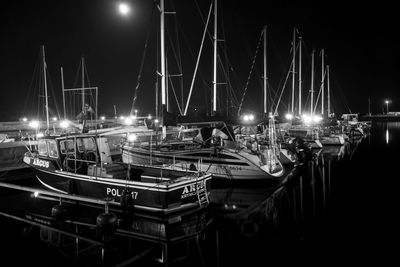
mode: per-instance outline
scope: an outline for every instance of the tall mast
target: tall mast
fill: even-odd
[[[44,44],[42,47],[43,71],[44,86],[45,96],[45,100],[46,118],[46,126],[47,124],[46,132],[50,131],[49,130],[49,117],[48,100],[47,83],[46,71],[47,67],[45,59],[45,55]]]
[[[298,112],[300,116],[302,112],[301,104],[302,102],[302,65],[301,67],[302,59],[302,48],[301,50],[302,44],[302,38],[300,35],[299,40],[299,81],[298,79],[299,83],[298,100],[299,100],[298,105]]]
[[[327,65],[327,113],[328,117],[329,117],[331,113],[330,106],[330,89],[329,72],[329,65]]]
[[[160,45],[161,65],[161,89],[162,111],[164,110],[166,103],[166,76],[165,71],[166,67],[165,60],[165,27],[164,23],[165,15],[164,4],[164,0],[160,0]]]
[[[293,63],[292,68],[292,94],[291,109],[291,113],[294,114],[294,107],[295,89],[295,64],[296,50],[296,46],[295,41],[296,43],[296,28],[294,28],[293,31],[292,51],[293,53],[292,52],[293,57],[292,62]]]
[[[213,55],[213,108],[212,113],[214,114],[216,113],[217,105],[217,22],[218,24],[217,15],[217,0],[214,0],[214,29],[213,44],[214,48]]]
[[[85,94],[84,90],[85,86],[85,82],[84,78],[85,72],[84,67],[85,69],[84,57],[82,57],[82,76],[81,74],[82,78],[82,110],[84,110],[85,104]]]
[[[268,82],[267,71],[267,26],[264,26],[263,32],[264,38],[264,65],[263,82],[264,93],[263,95],[264,97],[263,101],[264,105],[264,117],[267,117],[268,113],[267,108],[267,86]]]
[[[321,98],[322,96],[321,101],[321,114],[323,117],[324,113],[324,72],[325,74],[324,65],[324,49],[322,49],[321,54],[322,61],[322,65],[321,82]]]
[[[313,48],[311,58],[312,56],[311,63],[311,101],[310,99],[311,107],[311,115],[313,118],[314,112],[314,58],[315,48],[314,50]]]
[[[168,63],[168,54],[166,51],[165,65],[165,69],[166,81],[165,90],[166,106],[166,110],[168,113],[170,109],[169,104],[169,80]]]
[[[64,120],[66,119],[66,111],[65,96],[64,78],[63,73],[63,67],[61,67],[61,82],[62,88],[63,104]]]

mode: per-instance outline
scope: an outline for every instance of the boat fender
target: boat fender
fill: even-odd
[[[104,213],[102,213],[97,216],[96,221],[97,227],[101,234],[105,235],[109,235],[114,233],[116,231],[118,224],[118,219],[116,215],[117,214],[106,212]]]
[[[56,219],[57,220],[61,221],[65,221],[69,216],[70,218],[70,207],[64,204],[60,204],[53,206],[51,212],[52,217]]]

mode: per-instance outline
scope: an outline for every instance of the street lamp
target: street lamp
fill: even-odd
[[[385,100],[385,101],[387,108],[387,115],[389,112],[388,108],[389,100]]]

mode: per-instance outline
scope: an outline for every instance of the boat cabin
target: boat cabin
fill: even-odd
[[[38,151],[39,157],[44,157],[51,160],[54,163],[55,167],[70,172],[74,172],[83,174],[87,174],[88,167],[92,164],[96,164],[101,162],[106,163],[111,163],[115,161],[115,154],[112,153],[108,143],[108,139],[104,137],[93,135],[67,135],[63,136],[48,136],[38,140]]]

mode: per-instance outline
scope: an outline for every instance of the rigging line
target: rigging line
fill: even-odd
[[[184,87],[183,80],[183,73],[182,60],[180,43],[179,36],[179,30],[177,21],[177,19],[179,17],[175,16],[176,20],[175,21],[174,27],[176,39],[177,51],[177,56],[179,60],[177,60],[177,64],[179,69],[179,71],[182,75],[182,77],[180,79],[181,103],[181,107],[183,107],[184,103],[183,96],[184,92],[183,91]],[[174,1],[171,2],[173,10],[176,10],[175,6]]]
[[[230,97],[231,105],[236,104],[237,107],[238,103],[238,100],[233,87],[232,84],[230,77],[230,72],[231,68],[233,71],[232,65],[228,56],[227,42],[224,42],[223,45],[224,45],[224,49],[223,50],[227,68],[225,68],[221,61],[221,65],[224,75],[225,75],[228,86],[229,93]],[[224,40],[226,39],[225,36],[225,27],[224,18],[221,19],[222,23],[222,35],[224,36]],[[233,103],[233,101],[236,101],[236,103]]]
[[[204,25],[205,23],[206,25],[206,22],[202,13],[199,6],[197,1],[195,1],[196,6],[197,10],[199,13],[201,19]],[[213,37],[212,33],[209,32],[208,27],[206,28],[207,34],[208,35],[210,42],[211,40],[211,44],[213,41]],[[215,0],[212,0],[211,3],[211,5],[212,7]]]
[[[314,114],[317,107],[319,100],[319,99],[321,95],[322,89],[322,84],[324,83],[321,83],[319,91],[317,97],[314,108],[313,112]],[[327,71],[325,68],[324,74],[322,78],[323,79],[321,80],[325,82],[325,78]]]
[[[130,115],[132,115],[134,114],[135,106],[137,98],[138,90],[141,83],[141,78],[144,65],[145,58],[149,40],[150,39],[150,35],[151,29],[150,31],[150,26],[148,26],[148,30],[146,40],[144,46],[144,50],[142,55],[140,67],[139,72],[137,78],[137,82],[136,86],[134,90],[134,96],[132,102],[131,110]],[[153,18],[156,5],[153,5],[152,13],[151,14],[148,25],[151,25]]]
[[[281,98],[283,94],[283,92],[286,86],[287,80],[288,82],[289,75],[292,71],[293,64],[294,62],[292,58],[290,66],[287,73],[287,76],[286,76],[284,84],[282,88],[282,91],[278,100],[277,105],[273,114],[276,114],[278,108],[281,100]],[[297,52],[297,48],[299,48],[299,44],[298,43],[295,49]],[[276,96],[275,94],[274,101],[277,95],[278,91],[276,91]],[[290,52],[292,52],[292,46],[290,49]]]
[[[287,74],[284,84],[282,88],[281,93],[278,100],[277,104],[274,111],[273,115],[276,115],[277,114],[277,110],[279,106],[282,96],[288,80],[290,75],[290,71],[293,65],[293,61],[292,61],[288,72],[287,73]]]
[[[29,88],[27,96],[25,99],[24,108],[24,112],[26,113],[29,109],[31,110],[29,114],[33,113],[32,112],[33,104],[32,106],[31,95],[32,91],[34,91],[34,86],[37,76],[39,61],[37,60],[34,66],[34,69],[33,74],[31,78],[31,81],[28,88]],[[28,107],[28,103],[30,104]]]
[[[179,113],[182,114],[183,114],[182,111],[180,104],[179,106],[179,101],[175,91],[175,88],[170,78],[168,76],[168,80],[172,87],[172,90],[175,100],[177,104],[178,110],[179,108]]]
[[[263,32],[261,32],[258,43],[256,49],[255,55],[254,55],[252,63],[249,74],[247,78],[246,84],[244,90],[241,100],[238,110],[237,115],[240,115],[240,113],[245,96],[247,92],[248,87],[252,72],[254,68],[256,59],[258,54],[259,48],[262,40],[263,34]]]
[[[187,47],[188,49],[189,54],[193,60],[194,61],[196,60],[195,56],[191,48],[192,45],[189,42],[187,37],[180,24],[177,24],[179,31],[183,37],[184,43],[184,47]],[[200,77],[201,81],[205,87],[208,87],[208,85],[201,70],[198,70],[198,74]],[[206,101],[206,106],[208,106],[209,101]],[[184,106],[182,103],[182,107]],[[208,109],[208,107],[207,107],[207,111]],[[203,22],[204,24],[204,19]],[[207,100],[207,97],[206,98]]]
[[[205,37],[207,31],[207,27],[211,16],[212,10],[213,5],[211,4],[210,6],[207,20],[203,34],[202,41],[200,47],[198,56],[192,80],[188,97],[184,113],[182,114],[185,116],[186,116],[188,107],[192,92],[194,83],[196,76],[197,71],[201,55]]]
[[[53,97],[53,102],[56,109],[57,117],[58,118],[60,118],[60,113],[61,115],[56,99],[55,95],[56,96],[54,89],[54,87],[51,79],[49,79],[49,84],[50,92],[52,93]],[[47,77],[51,77],[50,72],[47,67],[46,69],[47,73],[48,73]],[[49,97],[50,99],[50,96]]]
[[[179,74],[183,76],[181,67],[179,63],[180,58],[173,45],[172,39],[170,37],[169,39],[172,49],[172,51],[175,57],[176,62],[178,66],[178,68],[180,72]],[[175,91],[173,83],[171,79],[169,78],[168,78],[173,88],[173,91],[178,108],[180,111],[181,116],[182,114],[182,107],[181,107]],[[169,35],[168,32],[167,28],[167,35]],[[168,74],[166,75],[169,77],[171,77]]]

